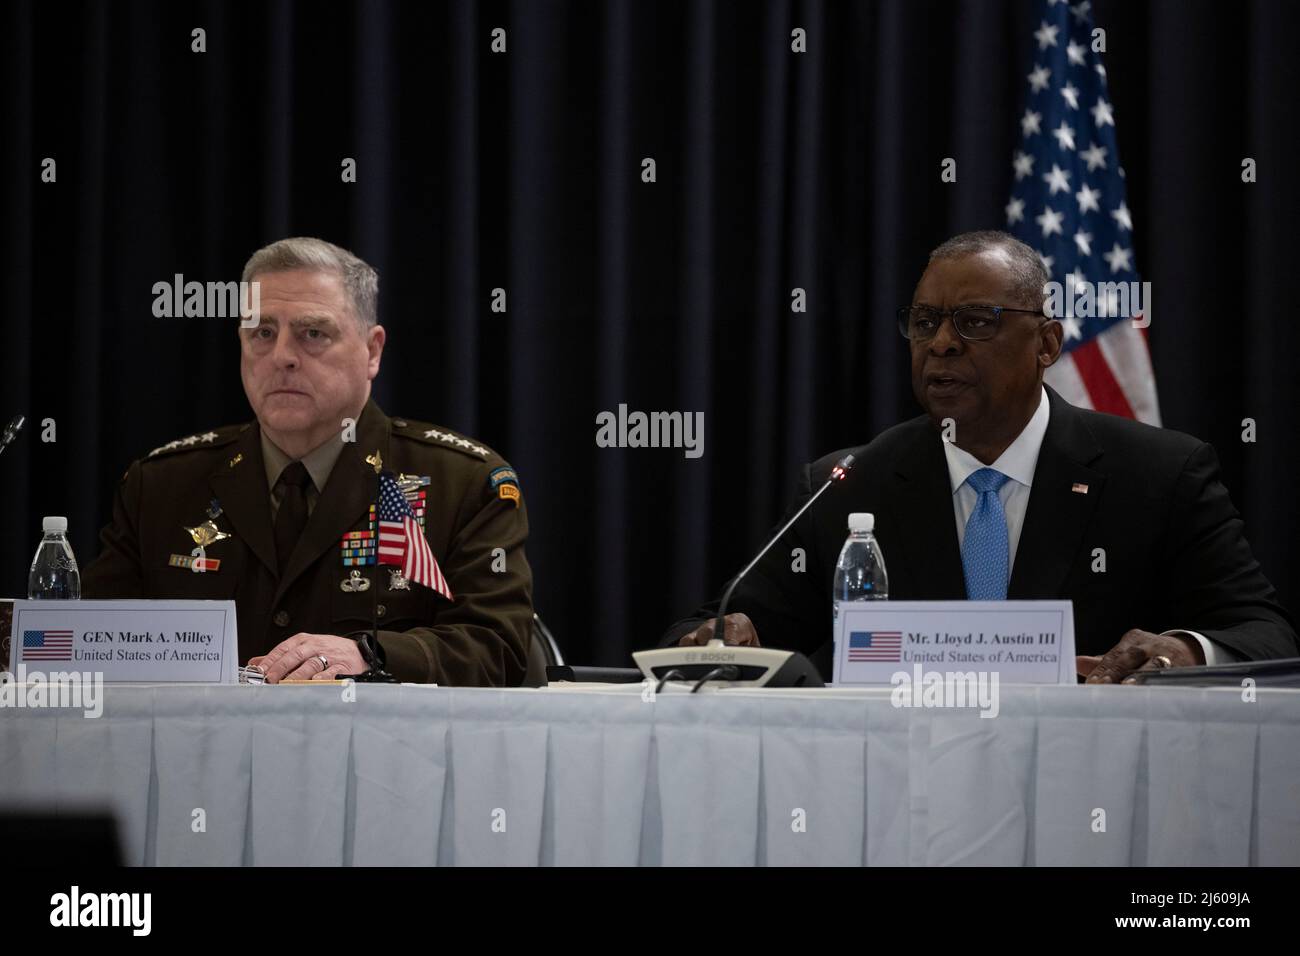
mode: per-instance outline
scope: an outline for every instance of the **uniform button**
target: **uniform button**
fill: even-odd
[[[382,617],[386,614],[386,606],[382,604],[378,604],[376,608],[377,614]]]
[[[408,424],[405,420],[399,419],[394,419],[393,424],[396,427],[400,428],[404,428],[408,426]]]
[[[284,627],[288,625],[290,618],[288,613],[283,610],[278,610],[273,617],[273,623],[278,627]]]

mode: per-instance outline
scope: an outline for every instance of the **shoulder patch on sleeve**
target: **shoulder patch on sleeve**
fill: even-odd
[[[503,466],[495,469],[488,476],[491,487],[497,494],[498,498],[512,501],[517,509],[520,505],[521,495],[516,472],[510,466]]]
[[[489,479],[494,490],[504,483],[509,483],[518,485],[518,480],[517,475],[513,468],[506,466],[495,468],[489,475]]]
[[[482,461],[486,460],[494,454],[490,449],[471,439],[434,425],[396,418],[392,421],[393,433],[428,444],[456,450]]]
[[[145,456],[146,460],[182,451],[220,447],[234,441],[247,425],[243,426],[228,426],[199,433],[175,440],[152,450]]]

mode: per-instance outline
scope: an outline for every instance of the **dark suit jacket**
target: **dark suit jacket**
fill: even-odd
[[[1077,652],[1097,655],[1111,649],[1128,629],[1195,631],[1249,659],[1297,656],[1297,634],[1250,550],[1241,519],[1220,479],[1217,458],[1211,446],[1190,436],[1071,406],[1049,388],[1050,419],[1038,460],[1008,590],[1009,599],[1072,599]],[[836,452],[804,467],[791,515],[827,477],[832,466],[850,450],[857,460],[847,479],[828,490],[738,586],[729,609],[748,614],[763,645],[798,650],[810,656],[828,679],[832,668],[832,578],[851,512],[872,512],[889,579],[891,600],[960,600],[966,597],[949,476],[940,436],[925,415],[889,429],[864,446]],[[669,645],[717,611],[716,601],[670,629],[661,643]],[[794,547],[806,550],[806,571],[792,571]],[[1092,571],[1096,548],[1105,549],[1105,573]],[[1074,484],[1088,485],[1086,495],[1071,490]]]
[[[459,685],[519,685],[525,673],[532,622],[531,573],[523,551],[529,525],[522,499],[505,498],[489,477],[507,462],[481,444],[428,424],[388,417],[370,401],[357,422],[356,442],[346,442],[281,578],[278,571],[268,488],[257,422],[222,428],[163,447],[129,466],[116,493],[112,521],[102,532],[102,554],[83,570],[82,589],[86,598],[168,598],[236,600],[240,661],[262,654],[299,631],[343,635],[370,628],[375,614],[389,670],[399,680]],[[357,568],[372,585],[364,592],[341,589],[353,569],[343,565],[342,535],[369,529],[369,506],[376,500],[376,474],[364,458],[379,450],[386,470],[428,477],[424,532],[455,600],[415,583],[393,591],[388,568],[373,565]],[[231,537],[206,546],[206,557],[221,561],[217,570],[198,573],[171,563],[171,555],[189,556],[195,545],[185,528],[201,524],[214,497],[222,508],[215,524]]]

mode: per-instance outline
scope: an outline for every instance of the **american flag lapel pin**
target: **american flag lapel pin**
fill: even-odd
[[[1089,487],[1086,483],[1079,483],[1077,482],[1072,484],[1071,491],[1074,493],[1086,495],[1088,493]]]

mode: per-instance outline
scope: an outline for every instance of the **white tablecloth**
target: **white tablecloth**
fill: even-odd
[[[1300,865],[1300,691],[1260,691],[1253,703],[1234,690],[1002,686],[999,716],[981,719],[975,711],[895,708],[886,691],[664,693],[651,702],[631,691],[485,690],[360,685],[351,703],[334,687],[109,687],[102,717],[88,720],[78,712],[5,708],[0,713],[0,805],[62,811],[107,804],[118,816],[128,862],[135,864],[465,864],[476,865],[695,864]]]

